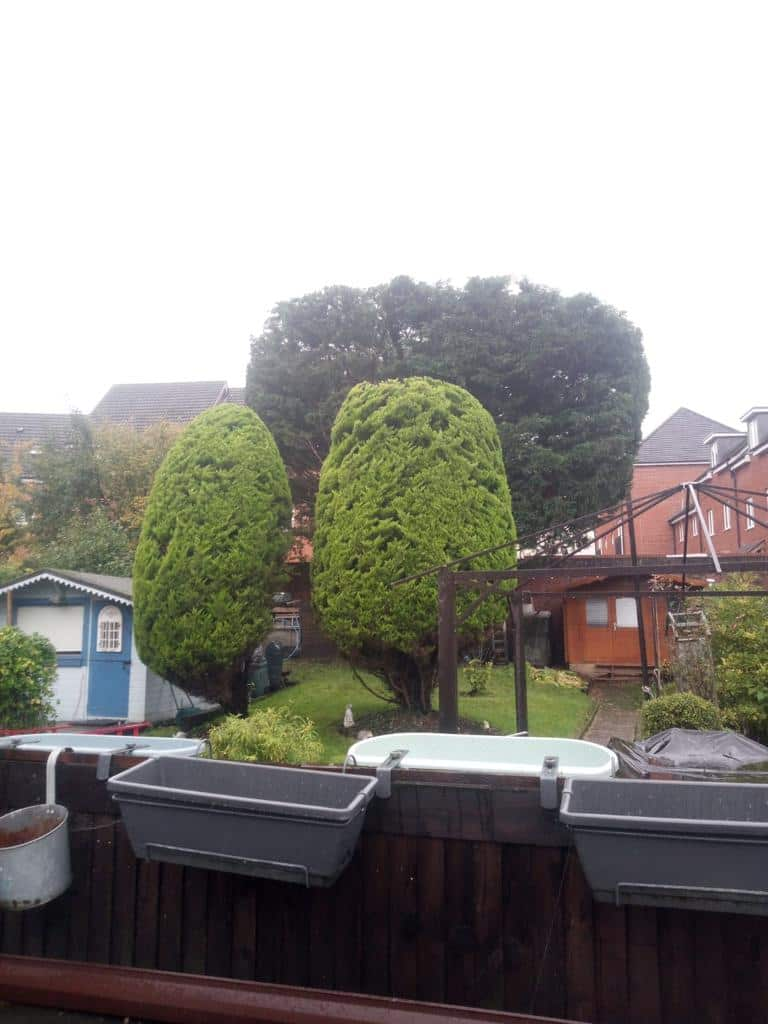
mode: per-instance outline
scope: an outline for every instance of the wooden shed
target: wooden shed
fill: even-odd
[[[570,666],[589,665],[604,668],[641,668],[641,661],[637,609],[631,577],[596,578],[584,583],[572,585],[564,595],[563,611],[566,661]],[[667,603],[665,598],[642,597],[642,603],[648,663],[652,667],[660,666],[669,656],[666,625]],[[642,580],[642,586],[647,589],[648,580]]]

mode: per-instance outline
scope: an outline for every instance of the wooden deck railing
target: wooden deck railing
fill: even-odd
[[[758,1021],[768,1020],[768,922],[767,918],[635,907],[619,908],[593,902],[567,831],[538,802],[537,784],[525,779],[395,772],[392,798],[373,801],[356,858],[333,888],[308,890],[292,885],[135,860],[104,783],[95,779],[95,757],[64,754],[58,766],[58,800],[70,809],[74,883],[68,894],[35,911],[1,915],[0,950],[4,954],[57,958],[396,997],[611,1024]],[[0,753],[0,810],[12,809],[43,800],[45,755],[15,751]],[[136,762],[115,757],[112,772]]]

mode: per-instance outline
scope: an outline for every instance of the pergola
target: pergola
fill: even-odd
[[[528,731],[527,686],[523,628],[523,592],[511,586],[519,577],[549,579],[609,578],[631,577],[636,604],[641,666],[644,684],[650,680],[643,615],[643,599],[667,599],[668,593],[642,585],[646,577],[682,576],[681,593],[686,591],[686,576],[691,570],[713,576],[744,572],[768,574],[768,555],[751,553],[723,556],[717,554],[699,499],[702,494],[755,524],[768,529],[768,521],[757,518],[756,510],[767,514],[766,495],[761,492],[716,487],[703,480],[679,484],[643,497],[633,504],[631,498],[594,513],[560,523],[545,530],[464,556],[447,564],[435,566],[392,583],[399,586],[428,575],[438,576],[438,678],[440,702],[440,732],[458,733],[458,643],[460,626],[489,598],[502,593],[508,603],[513,624],[516,716],[518,731]],[[677,493],[682,493],[685,521],[682,555],[638,557],[635,524],[638,518]],[[525,559],[522,563],[498,570],[460,568],[473,560],[507,548],[517,554],[523,540],[536,550],[579,532],[582,536],[579,545],[553,555],[535,555]],[[579,553],[625,524],[628,528],[630,556],[598,557]],[[709,554],[693,557],[688,551],[690,522],[695,514]],[[700,591],[702,597],[766,596],[768,588],[749,590]],[[458,591],[474,591],[477,595],[459,616],[455,604]],[[527,590],[525,594],[552,596],[550,591]],[[625,592],[607,591],[603,596],[625,596]],[[750,502],[750,512],[745,511],[747,498]]]

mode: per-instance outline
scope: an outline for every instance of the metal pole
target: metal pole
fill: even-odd
[[[516,732],[528,732],[527,687],[522,604],[522,593],[516,592],[511,599],[514,628],[514,660],[515,682],[516,720]]]
[[[438,679],[440,706],[440,731],[444,733],[458,733],[458,692],[456,618],[456,608],[455,603],[456,589],[452,572],[444,567],[439,573],[438,584]]]
[[[636,608],[636,613],[639,635],[639,647],[643,685],[647,686],[649,682],[649,675],[643,605],[640,590],[640,578],[634,575],[633,580]],[[628,527],[632,565],[637,567],[638,563],[635,526],[632,500],[631,495],[627,497]]]
[[[694,484],[689,483],[688,487],[702,531],[702,533],[717,573],[721,575],[722,569],[717,554],[710,535],[707,523],[702,512]]]

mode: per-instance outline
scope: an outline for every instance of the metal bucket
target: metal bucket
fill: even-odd
[[[31,909],[47,903],[61,895],[72,882],[68,830],[68,809],[55,803],[55,765],[62,748],[58,748],[49,754],[46,772],[46,804],[22,808],[0,817],[0,909],[13,911]]]

